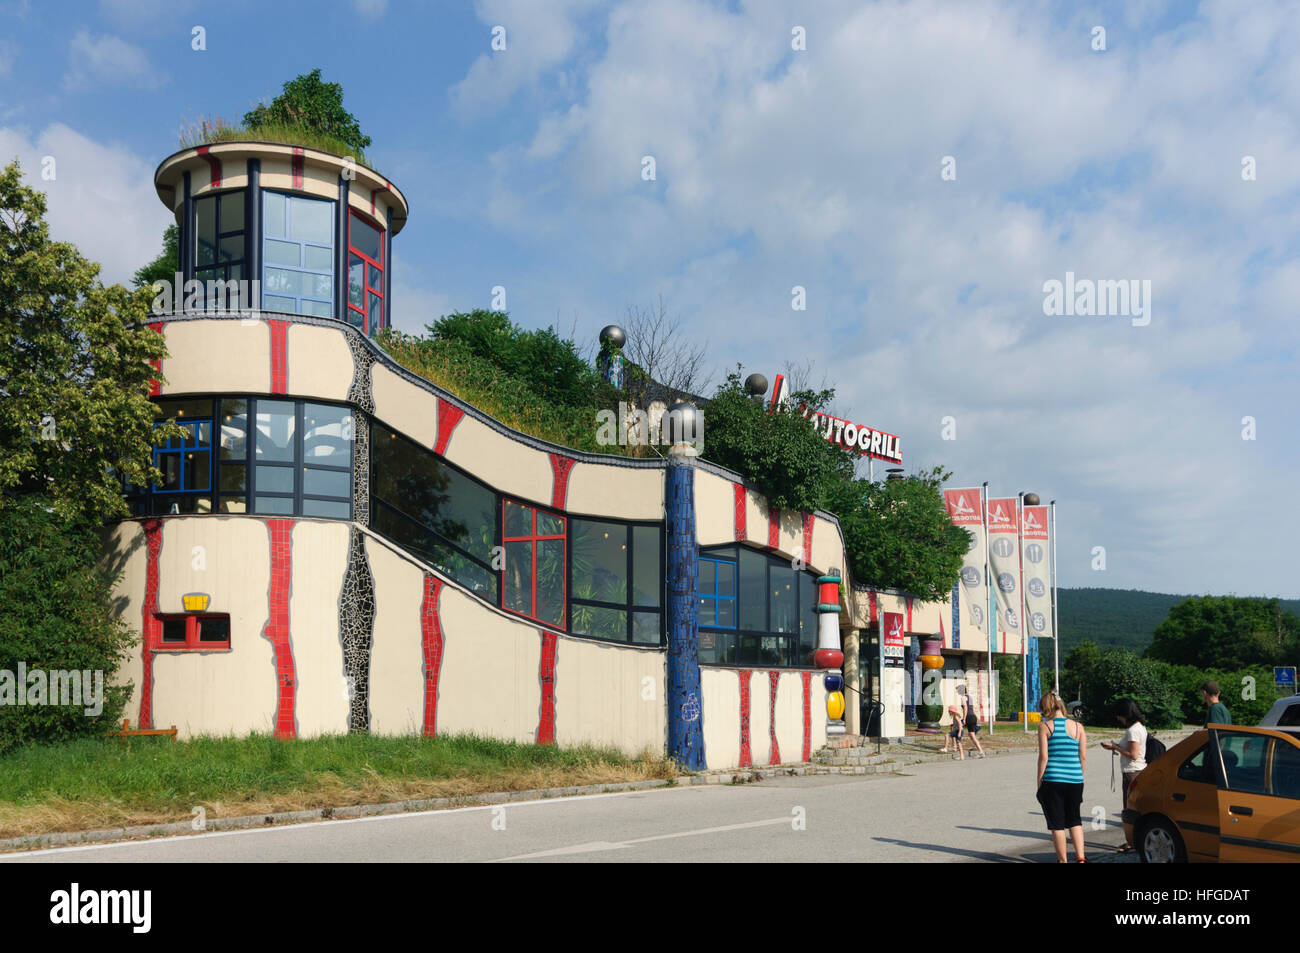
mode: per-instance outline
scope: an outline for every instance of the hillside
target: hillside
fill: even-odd
[[[1103,588],[1059,589],[1058,615],[1062,640],[1061,651],[1062,660],[1073,646],[1084,640],[1091,640],[1100,647],[1111,646],[1130,649],[1140,655],[1152,640],[1154,630],[1173,606],[1188,596],[1183,595]],[[1300,613],[1300,600],[1279,600],[1283,610]]]

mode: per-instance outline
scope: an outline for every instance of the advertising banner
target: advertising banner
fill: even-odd
[[[996,620],[997,629],[1005,635],[1002,646],[995,646],[995,651],[1014,652],[1019,654],[1022,649],[1022,629],[1021,624],[1022,602],[1018,537],[1017,498],[995,499],[988,500],[989,554],[992,578],[995,584]]]
[[[1038,637],[1054,637],[1051,608],[1050,549],[1048,506],[1024,506],[1023,510],[1022,541],[1022,569],[1027,630],[1030,635]]]
[[[882,663],[883,667],[902,668],[904,664],[904,621],[902,613],[884,612],[882,616]]]
[[[985,551],[983,522],[980,514],[981,488],[963,488],[943,490],[945,506],[954,524],[970,532],[972,536],[971,545],[964,558],[958,588],[958,615],[968,621],[961,628],[964,650],[985,651],[988,646],[988,628],[986,620],[988,601],[984,571]],[[954,637],[957,633],[958,625],[954,624]]]

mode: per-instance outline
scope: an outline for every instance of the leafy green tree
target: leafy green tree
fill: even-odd
[[[580,407],[594,405],[601,382],[595,371],[582,357],[573,341],[561,338],[553,328],[526,330],[514,324],[506,312],[477,309],[471,312],[447,315],[428,325],[426,329],[433,340],[459,344],[468,355],[489,362],[511,377],[524,382],[538,396],[560,407]]]
[[[1155,629],[1154,640],[1146,653],[1146,657],[1179,665],[1190,665],[1205,668],[1215,667],[1232,670],[1257,665],[1290,664],[1300,655],[1300,619],[1294,613],[1281,611],[1278,600],[1224,596],[1200,596],[1187,598],[1173,607],[1164,621]]]
[[[371,144],[372,139],[362,133],[357,119],[343,107],[343,92],[341,84],[321,82],[321,71],[318,67],[310,73],[301,75],[283,84],[283,92],[269,104],[262,104],[245,114],[243,121],[247,131],[255,132],[258,126],[277,124],[297,124],[337,138],[359,153]]]
[[[793,410],[769,410],[745,393],[738,371],[729,373],[703,411],[704,456],[710,461],[733,470],[755,483],[773,505],[788,509],[809,510],[828,507],[831,487],[852,479],[852,461],[847,453],[822,439],[806,419]],[[815,410],[824,407],[833,392],[792,394],[791,408],[806,400]]]
[[[163,237],[163,248],[154,260],[138,269],[133,275],[133,286],[138,289],[151,287],[155,281],[174,282],[176,273],[180,270],[179,241],[178,227],[173,223],[166,227]]]
[[[938,468],[900,480],[871,481],[853,480],[832,486],[827,507],[839,516],[856,578],[868,581],[873,585],[897,589],[929,599],[944,598],[958,578],[971,538],[967,531],[953,524],[943,503],[941,487],[950,474]]]
[[[16,161],[0,172],[0,395],[0,507],[23,494],[39,494],[60,517],[97,527],[103,519],[127,514],[118,475],[140,484],[158,473],[151,466],[154,410],[149,398],[150,379],[159,375],[148,362],[165,356],[164,338],[145,325],[152,296],[148,290],[130,292],[119,285],[106,287],[97,280],[99,266],[84,259],[73,245],[50,240],[44,194],[23,186]]]
[[[118,721],[131,687],[110,684],[134,635],[112,609],[112,587],[119,568],[100,564],[100,536],[88,524],[62,518],[48,507],[39,493],[11,499],[0,512],[0,670],[17,675],[21,661],[30,677],[31,671],[100,672],[102,711],[83,695],[82,704],[62,705],[49,689],[43,706],[0,704],[0,752],[25,743],[62,741],[72,737],[102,734]],[[93,691],[82,679],[83,693]]]

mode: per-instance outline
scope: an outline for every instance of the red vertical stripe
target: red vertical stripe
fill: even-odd
[[[571,471],[575,463],[574,459],[552,452],[549,456],[553,473],[553,483],[552,506],[557,509],[563,510],[566,506],[568,482]]]
[[[279,395],[287,394],[287,332],[289,321],[273,319],[267,322],[270,328],[271,348],[271,393]]]
[[[142,651],[143,671],[140,703],[137,727],[152,728],[152,714],[153,664],[154,648],[161,640],[161,621],[157,619],[160,578],[159,560],[162,543],[162,520],[152,519],[144,522],[143,526],[146,536],[146,581],[142,619]]]
[[[437,405],[437,434],[434,452],[439,455],[444,455],[454,430],[464,415],[464,411],[449,402],[439,398]]]
[[[220,158],[210,154],[210,145],[198,146],[197,153],[208,163],[210,170],[210,185],[214,188],[220,187],[222,183],[222,164]]]
[[[554,687],[556,675],[557,636],[554,632],[539,630],[542,642],[539,678],[541,686],[541,698],[539,724],[537,731],[537,744],[555,744],[556,731],[555,718],[555,702]]]
[[[748,767],[752,765],[750,730],[750,679],[752,671],[743,669],[738,672],[740,695],[740,748],[739,767]]]
[[[912,629],[912,614],[913,600],[911,596],[905,597],[906,611],[905,632],[911,633]]]
[[[431,737],[435,736],[440,669],[444,645],[439,612],[439,603],[442,581],[431,574],[424,573],[424,595],[421,607],[421,628],[423,659],[424,689],[423,735]]]
[[[295,521],[291,519],[272,519],[267,521],[270,534],[271,577],[268,598],[268,621],[263,634],[273,645],[277,684],[277,702],[275,736],[281,738],[292,738],[296,736],[295,723],[296,675],[292,654],[289,624],[289,603],[291,584],[291,534]]]
[[[739,483],[733,483],[734,505],[734,537],[736,541],[744,542],[747,538],[747,501],[745,487]]]
[[[150,396],[159,396],[161,393],[161,382],[157,379],[151,379],[150,384]],[[152,322],[148,325],[152,330],[161,334],[167,322],[158,322]],[[162,358],[150,360],[150,364],[157,372],[161,373],[162,367]],[[183,287],[181,291],[183,295]]]
[[[297,190],[304,188],[304,149],[301,147],[293,147],[292,168],[292,187]]]
[[[803,712],[803,738],[802,761],[806,762],[810,761],[811,755],[811,693],[810,689],[813,672],[801,672],[802,688]]]
[[[812,549],[813,531],[815,519],[814,514],[810,513],[803,513],[803,559],[805,563],[812,564]]]
[[[869,611],[869,624],[878,622],[878,607],[877,594],[873,591],[868,591]]]
[[[770,735],[770,750],[769,765],[779,765],[781,761],[776,729],[776,703],[780,671],[769,671],[770,691],[769,705],[770,713],[769,723]]]
[[[779,549],[780,515],[780,509],[775,506],[769,506],[768,546],[773,549]]]

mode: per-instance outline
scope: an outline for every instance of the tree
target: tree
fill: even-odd
[[[163,237],[163,249],[153,261],[143,266],[134,273],[132,285],[136,288],[150,288],[155,281],[173,282],[180,268],[179,243],[179,233],[177,225],[173,223],[166,227]]]
[[[970,546],[970,533],[953,524],[944,504],[941,486],[950,475],[938,468],[903,479],[875,482],[859,479],[843,481],[831,489],[827,507],[839,516],[855,577],[884,588],[894,588],[928,599],[944,599],[960,575],[963,559]]]
[[[826,442],[800,414],[792,409],[767,409],[745,393],[738,371],[729,373],[704,410],[704,457],[737,472],[758,486],[772,505],[788,509],[809,510],[829,507],[831,488],[852,477],[852,461],[847,452]],[[792,395],[791,408],[805,401],[816,410],[826,405],[833,392],[803,392]]]
[[[1243,598],[1232,596],[1200,596],[1187,598],[1173,607],[1164,621],[1155,629],[1154,638],[1146,653],[1146,657],[1179,665],[1236,669],[1254,665],[1273,665],[1295,660],[1300,653],[1300,619],[1293,612],[1282,612],[1276,599]]]
[[[110,684],[134,635],[113,610],[112,588],[119,569],[99,565],[99,534],[88,525],[58,517],[37,493],[10,500],[0,512],[0,671],[12,673],[15,683],[7,687],[17,696],[17,673],[25,669],[24,695],[34,672],[40,672],[46,695],[43,705],[0,704],[0,753],[22,743],[62,741],[74,736],[100,736],[118,720],[131,686]],[[82,698],[64,698],[50,687],[49,672],[77,673]],[[100,695],[100,706],[85,697]]]
[[[146,325],[152,294],[147,289],[130,292],[119,285],[106,287],[97,280],[99,266],[84,259],[73,245],[50,240],[44,195],[22,185],[16,161],[0,172],[0,395],[0,508],[22,494],[38,494],[60,517],[97,526],[106,518],[127,515],[118,475],[140,484],[158,474],[150,465],[155,412],[149,397],[151,378],[160,376],[148,362],[165,356],[164,338]]]
[[[648,307],[628,306],[624,326],[628,338],[622,352],[627,362],[640,370],[645,378],[654,381],[670,390],[686,394],[696,394],[707,376],[704,367],[706,345],[685,338],[680,320],[669,317],[662,295]],[[634,381],[629,380],[627,386],[637,404],[642,404]]]
[[[372,140],[361,132],[357,118],[343,108],[343,93],[341,84],[321,82],[321,70],[317,68],[308,74],[303,74],[283,84],[283,92],[268,105],[259,105],[244,115],[243,121],[247,131],[254,132],[261,125],[282,124],[300,125],[339,139],[359,153],[370,145]]]

